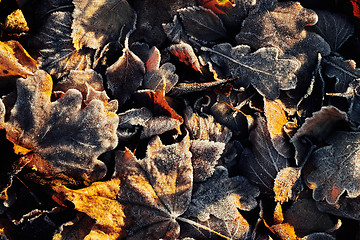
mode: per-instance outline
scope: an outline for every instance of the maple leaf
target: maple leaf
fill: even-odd
[[[295,72],[299,69],[300,65],[299,60],[288,58],[279,58],[281,50],[277,48],[262,48],[257,50],[256,52],[250,53],[250,47],[245,45],[240,45],[233,47],[228,43],[215,45],[212,49],[204,47],[200,48],[209,53],[211,61],[220,67],[224,69],[225,76],[234,78],[236,84],[244,87],[248,87],[251,84],[264,96],[270,99],[274,99],[278,98],[281,90],[287,90],[295,88],[297,80],[295,74]]]
[[[8,41],[6,42],[0,42],[0,77],[11,76],[19,76],[26,77],[32,75],[35,70],[37,69],[36,62],[27,52],[21,45],[18,41]]]
[[[192,181],[192,175],[191,154],[189,151],[190,144],[189,137],[185,137],[182,142],[167,146],[164,146],[157,136],[148,144],[147,157],[142,160],[137,160],[133,154],[128,150],[122,153],[118,152],[116,156],[118,163],[116,171],[119,176],[123,179],[118,198],[121,204],[129,205],[130,210],[126,215],[131,216],[133,223],[129,226],[127,234],[128,239],[157,239],[161,238],[172,239],[179,237],[180,231],[180,227],[177,218],[183,214],[187,209],[191,199]]]
[[[137,56],[129,49],[128,44],[128,39],[126,39],[125,46],[123,50],[123,54],[114,64],[107,68],[106,73],[108,86],[114,96],[119,102],[120,106],[125,103],[125,101],[129,99],[132,93],[142,84],[145,71],[145,66],[141,59]]]
[[[32,37],[29,44],[35,49],[40,51],[41,55],[39,61],[41,69],[45,70],[56,77],[59,78],[67,74],[71,70],[84,70],[90,68],[91,62],[90,56],[92,55],[92,51],[85,49],[78,51],[73,47],[71,36],[71,31],[72,17],[70,12],[63,11],[65,12],[52,12],[45,20],[39,32]]]
[[[120,188],[120,181],[117,177],[113,179],[105,182],[96,182],[88,187],[76,190],[70,189],[63,186],[54,186],[53,188],[57,193],[62,195],[65,199],[70,201],[75,205],[75,209],[85,213],[96,221],[89,234],[86,235],[84,239],[110,239],[108,240],[123,238],[125,234],[124,228],[125,224],[125,218],[123,206],[116,200],[116,198]],[[96,207],[92,206],[96,203]]]
[[[62,173],[66,174],[75,179],[82,179],[86,181],[93,181],[102,178],[106,172],[106,165],[96,158],[101,154],[114,148],[117,144],[116,130],[118,123],[118,118],[115,113],[106,111],[103,103],[98,100],[94,100],[89,103],[86,108],[81,109],[81,105],[82,97],[80,92],[73,89],[66,92],[64,96],[54,102],[50,102],[52,83],[51,77],[46,72],[39,70],[32,76],[25,79],[19,79],[17,82],[17,99],[15,105],[11,110],[9,120],[2,124],[7,133],[7,137],[14,145],[14,149],[17,154],[22,154],[24,159],[28,161],[28,166],[31,167],[41,174],[51,176],[55,174]]]
[[[84,46],[95,49],[99,48],[109,41],[117,39],[122,31],[126,33],[133,29],[136,18],[136,14],[126,0],[110,0],[112,1],[100,0],[94,1],[72,0],[75,7],[72,15],[74,19],[72,25],[72,36],[75,49],[78,50]]]
[[[330,204],[335,204],[343,193],[347,192],[349,198],[355,198],[360,195],[359,180],[360,175],[357,171],[359,165],[358,160],[360,152],[357,144],[360,138],[360,133],[356,132],[343,132],[339,131],[331,135],[326,141],[326,142],[331,145],[320,148],[313,153],[310,160],[311,164],[315,166],[317,169],[310,173],[306,180],[314,189],[313,192],[313,198],[318,201],[324,199]]]

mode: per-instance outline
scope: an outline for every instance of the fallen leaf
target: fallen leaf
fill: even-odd
[[[86,108],[81,109],[81,105],[82,97],[80,91],[72,89],[66,92],[64,96],[54,102],[50,102],[52,83],[51,77],[46,72],[39,70],[32,76],[25,79],[21,79],[17,80],[17,100],[12,110],[8,121],[2,123],[7,133],[7,138],[14,143],[14,147],[15,153],[23,155],[23,158],[32,162],[27,165],[37,172],[44,175],[52,176],[57,173],[64,173],[76,179],[82,179],[86,181],[93,181],[102,178],[106,172],[106,167],[104,163],[97,159],[99,155],[114,148],[117,144],[116,130],[118,123],[118,118],[115,113],[106,111],[103,103],[97,100],[91,101]]]
[[[237,85],[247,88],[250,83],[264,96],[270,99],[274,99],[278,98],[281,90],[295,89],[297,80],[295,74],[295,72],[300,68],[300,63],[298,60],[291,58],[281,58],[281,51],[277,48],[262,48],[257,50],[256,52],[250,53],[250,47],[245,45],[240,45],[233,47],[228,43],[215,45],[212,49],[204,47],[200,48],[209,53],[211,61],[220,67],[224,69],[225,76],[234,78]]]
[[[146,73],[144,76],[142,87],[148,89],[158,92],[162,92],[165,88],[165,93],[169,92],[176,84],[178,81],[179,76],[175,73],[176,69],[175,65],[174,65],[170,63],[165,63],[159,68]]]
[[[227,0],[199,0],[197,1],[199,5],[205,8],[207,8],[213,11],[214,13],[219,14],[225,14],[227,13],[222,10],[224,8],[228,8],[233,7],[233,3],[231,1]]]
[[[349,198],[357,198],[360,194],[358,180],[360,176],[357,170],[359,154],[358,144],[357,144],[360,138],[360,133],[356,132],[345,132],[339,131],[330,135],[325,141],[330,145],[320,148],[312,153],[310,160],[311,164],[317,168],[309,174],[306,180],[308,184],[312,186],[313,190],[313,197],[316,201],[325,200],[330,204],[334,204],[339,200],[340,196],[346,192]]]
[[[127,40],[126,41],[125,47],[123,50],[123,55],[112,65],[106,70],[107,82],[109,88],[114,96],[119,102],[120,106],[124,104],[130,97],[132,93],[136,91],[139,86],[141,86],[145,72],[145,66],[141,59],[132,52],[128,47]]]
[[[338,14],[327,11],[317,10],[316,13],[318,15],[318,19],[317,23],[309,28],[308,29],[318,34],[326,40],[330,46],[332,51],[337,51],[348,39],[348,38],[352,36],[354,32],[354,26],[346,15]]]
[[[288,138],[285,133],[284,128],[288,121],[287,115],[284,109],[284,106],[280,100],[271,100],[264,98],[264,112],[266,119],[268,129],[274,148],[283,156],[287,158],[293,157],[294,153],[291,145]]]
[[[326,76],[330,78],[334,78],[336,79],[335,88],[335,92],[345,92],[349,86],[350,83],[356,79],[360,78],[360,70],[356,68],[356,64],[355,61],[351,60],[346,60],[341,57],[335,56],[328,56],[330,57],[323,58],[322,61],[323,70]]]
[[[178,43],[180,44],[174,44],[169,47],[170,52],[178,58],[178,60],[193,68],[195,70],[201,73],[201,67],[198,59],[191,45],[188,44],[183,42]]]
[[[21,10],[19,9],[18,9],[14,11],[9,15],[6,18],[4,26],[7,31],[16,32],[28,32],[29,30],[26,20]]]
[[[162,144],[159,138],[155,137],[150,142],[147,149],[146,158],[142,160],[137,160],[133,154],[128,150],[124,152],[118,152],[116,156],[118,163],[116,173],[122,180],[122,184],[118,198],[119,202],[129,209],[125,212],[126,216],[131,217],[132,222],[127,229],[127,239],[158,239],[162,238],[171,239],[175,239],[179,237],[180,231],[180,227],[178,218],[185,212],[189,205],[191,200],[192,182],[192,176],[191,153],[189,152],[190,142],[189,138],[185,137],[181,142],[166,146]]]
[[[190,36],[203,41],[215,41],[223,38],[227,38],[226,30],[222,22],[219,17],[210,10],[202,7],[198,7],[194,6],[195,7],[190,7],[178,10],[178,12],[186,32]]]
[[[78,51],[73,47],[71,36],[71,31],[72,17],[70,12],[62,11],[53,12],[43,20],[41,30],[35,35],[34,35],[30,41],[30,45],[41,53],[41,57],[39,59],[40,67],[45,70],[50,74],[58,78],[59,78],[67,74],[72,70],[84,70],[90,68],[92,51],[88,49],[85,49]]]
[[[52,239],[53,240],[73,240],[84,239],[90,232],[95,223],[95,220],[91,218],[87,215],[83,213],[78,213],[75,219],[66,223],[65,223],[57,230]]]
[[[89,234],[83,239],[118,239],[124,237],[125,233],[124,229],[125,223],[124,207],[117,201],[117,197],[120,187],[120,181],[117,177],[113,179],[105,182],[96,182],[88,187],[76,190],[72,190],[63,186],[54,186],[53,188],[58,194],[62,194],[65,198],[65,199],[70,201],[75,205],[75,209],[85,213],[96,221]],[[96,207],[92,207],[95,203]]]
[[[281,204],[290,200],[294,200],[302,189],[302,185],[300,177],[301,173],[301,169],[297,169],[292,167],[287,167],[280,170],[277,175],[274,182],[274,186],[273,188],[275,195],[275,201],[280,203]]]
[[[118,39],[122,31],[126,34],[128,32],[135,26],[136,14],[129,4],[126,0],[113,0],[109,1],[103,0],[92,1],[72,0],[75,7],[72,15],[74,20],[71,27],[72,31],[71,35],[74,46],[76,50],[79,50],[85,46],[90,48],[97,49],[109,42]]]
[[[32,75],[37,68],[37,63],[27,52],[21,45],[18,41],[8,41],[6,42],[0,42],[0,77],[11,76],[19,76],[26,77]]]
[[[259,187],[264,193],[273,194],[274,181],[278,173],[284,168],[289,167],[288,159],[280,155],[273,146],[270,137],[270,135],[267,129],[266,122],[261,116],[257,116],[255,120],[255,127],[250,131],[249,136],[250,141],[252,144],[251,150],[246,148],[241,155],[240,166],[240,172],[246,176],[252,182],[259,186]]]

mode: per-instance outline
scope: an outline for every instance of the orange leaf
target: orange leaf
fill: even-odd
[[[350,0],[351,3],[353,8],[353,15],[358,18],[360,19],[360,0]]]
[[[219,14],[226,14],[225,12],[220,9],[221,8],[228,8],[233,6],[233,4],[231,1],[227,0],[198,0],[198,4],[213,11],[214,13]]]
[[[36,69],[36,62],[17,41],[9,41],[5,42],[0,42],[0,77],[9,76],[19,76],[26,77],[33,74]]]

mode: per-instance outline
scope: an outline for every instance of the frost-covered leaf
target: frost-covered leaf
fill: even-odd
[[[224,9],[233,7],[233,5],[231,1],[227,0],[223,1],[213,0],[199,0],[197,1],[199,5],[205,8],[207,8],[213,11],[214,13],[219,14],[227,14],[221,9],[226,8]]]
[[[229,229],[232,229],[231,225],[233,225],[239,229],[239,231],[234,238],[237,239],[245,236],[249,230],[248,226],[243,223],[242,217],[238,210],[239,209],[249,211],[257,206],[257,202],[255,198],[260,194],[259,190],[248,182],[248,180],[243,177],[238,176],[229,179],[227,169],[223,167],[217,167],[212,177],[206,181],[195,185],[190,205],[185,215],[195,217],[201,222],[207,221],[212,216],[222,221],[227,223]],[[228,236],[226,229],[218,229],[214,228],[212,229]]]
[[[95,49],[105,45],[108,42],[118,39],[122,30],[125,34],[135,26],[136,14],[126,0],[100,0],[94,1],[72,0],[75,7],[73,13],[72,34],[73,42],[75,49],[80,50],[83,46]]]
[[[309,28],[310,30],[315,32],[325,39],[331,47],[332,51],[336,51],[345,43],[347,39],[353,35],[354,31],[354,26],[349,19],[349,18],[344,15],[333,13],[328,11],[318,10],[316,12],[317,16],[318,14],[318,19],[317,23]]]
[[[195,70],[201,73],[201,67],[198,59],[196,55],[195,54],[194,50],[191,45],[190,45],[186,43],[182,42],[178,44],[174,44],[169,47],[170,52],[178,58],[179,60],[180,61],[191,67]]]
[[[71,70],[69,74],[55,85],[54,90],[59,91],[65,92],[71,89],[76,89],[80,91],[82,95],[85,102],[89,103],[93,99],[97,99],[102,101],[106,103],[109,99],[104,89],[102,76],[91,69],[88,69],[84,71],[76,70]]]
[[[295,74],[295,72],[300,68],[300,62],[295,59],[278,57],[282,54],[280,49],[271,47],[258,49],[256,52],[250,53],[250,47],[245,45],[240,45],[233,47],[228,43],[216,45],[211,49],[202,47],[202,49],[210,54],[210,60],[220,67],[224,69],[225,76],[234,78],[236,84],[244,87],[248,87],[251,84],[264,96],[270,99],[274,99],[278,98],[281,90],[295,89],[297,80]]]
[[[296,91],[291,91],[292,98],[298,98],[303,96],[310,83],[313,70],[316,66],[319,52],[322,56],[326,56],[330,54],[330,47],[325,40],[315,33],[307,31],[303,27],[314,25],[317,21],[317,15],[313,10],[304,8],[297,2],[284,2],[270,1],[272,4],[263,4],[263,1],[259,1],[260,5],[257,11],[252,11],[244,21],[240,32],[236,37],[237,43],[248,45],[255,49],[263,47],[275,47],[280,48],[285,55],[295,57],[301,62],[296,70],[296,74],[298,78],[298,82]]]
[[[169,63],[165,63],[159,68],[146,73],[144,76],[144,78],[142,86],[144,88],[153,90],[157,92],[161,92],[165,89],[166,93],[170,91],[174,85],[178,82],[178,76],[175,72],[176,68],[173,64]]]
[[[122,184],[118,198],[120,203],[126,205],[126,216],[131,217],[132,221],[127,230],[127,239],[158,239],[162,238],[175,239],[179,237],[180,231],[180,226],[177,218],[181,216],[186,210],[190,204],[192,187],[192,178],[191,153],[189,152],[190,142],[189,138],[185,137],[182,142],[166,146],[162,144],[159,138],[155,137],[149,144],[147,150],[146,158],[142,160],[137,160],[133,154],[128,150],[124,152],[118,152],[116,158],[119,163],[116,170],[116,174],[122,178]]]
[[[219,142],[228,143],[228,142],[232,136],[232,132],[227,127],[222,125],[215,121],[213,115],[206,115],[206,117],[200,116],[194,112],[190,107],[187,107],[184,114],[185,125],[189,132],[191,139],[206,140]]]
[[[252,144],[251,150],[245,149],[241,157],[240,162],[240,172],[246,176],[254,183],[258,185],[264,192],[268,193],[273,194],[274,181],[278,173],[284,168],[289,166],[288,159],[280,155],[273,146],[270,137],[270,135],[267,129],[266,121],[262,117],[258,116],[255,120],[255,127],[251,130],[249,134],[249,138]]]
[[[71,36],[71,31],[72,17],[70,12],[57,12],[52,12],[45,20],[40,30],[31,40],[31,46],[40,51],[41,55],[39,59],[41,68],[45,70],[50,74],[59,78],[67,74],[71,70],[84,70],[90,68],[92,51],[85,49],[78,51],[77,52],[73,46]]]
[[[212,176],[215,170],[215,166],[218,162],[225,148],[225,143],[221,142],[216,142],[205,140],[192,140],[191,143],[190,151],[192,154],[192,160],[194,180],[195,182],[199,181],[203,181]]]
[[[295,156],[296,164],[303,166],[307,160],[310,154],[313,149],[313,144],[320,144],[325,141],[330,134],[339,126],[344,126],[344,123],[346,123],[347,119],[346,113],[341,111],[335,107],[331,106],[321,107],[321,110],[314,112],[312,117],[306,119],[302,126],[298,130],[291,140],[294,145],[296,151]]]
[[[328,56],[330,57],[323,58],[322,61],[322,65],[325,75],[331,78],[335,78],[336,80],[335,87],[335,91],[338,92],[342,93],[346,91],[348,87],[351,82],[358,78],[360,78],[360,70],[356,68],[356,63],[352,60],[346,60],[341,57],[335,56]]]
[[[242,112],[228,104],[224,102],[217,102],[211,106],[211,112],[216,120],[220,123],[226,126],[235,132],[246,133],[247,131],[247,119],[245,115]]]
[[[293,204],[284,214],[285,221],[293,226],[297,235],[300,237],[316,232],[326,232],[334,228],[335,224],[331,218],[330,215],[319,211],[314,200],[304,198],[306,199],[299,199],[293,203]]]
[[[54,235],[52,239],[53,240],[73,240],[84,239],[86,235],[88,235],[95,223],[95,220],[83,213],[78,213],[75,219],[61,225]]]
[[[184,26],[185,32],[192,37],[200,40],[207,41],[215,41],[223,38],[227,38],[226,30],[222,22],[219,17],[210,10],[202,7],[198,7],[194,6],[195,7],[190,7],[178,10],[181,19]]]
[[[275,149],[283,156],[287,158],[292,157],[294,153],[291,145],[288,138],[285,133],[284,127],[288,121],[287,115],[284,109],[284,106],[281,101],[277,100],[271,100],[264,98],[264,113],[266,118],[268,130],[270,134],[271,140]]]
[[[303,238],[303,240],[336,240],[336,238],[329,234],[325,233],[313,233],[309,235],[308,235]]]
[[[298,169],[290,167],[286,167],[286,168],[281,169],[278,173],[275,179],[274,184],[275,201],[281,203],[281,204],[290,200],[294,200],[297,196],[297,195],[302,189],[302,185],[300,177],[301,171],[301,169]]]
[[[11,111],[9,120],[3,123],[9,140],[15,144],[14,149],[17,154],[22,154],[27,161],[29,161],[28,166],[39,173],[49,177],[55,174],[62,173],[76,179],[82,179],[86,181],[93,181],[102,178],[106,172],[106,167],[104,163],[97,159],[99,155],[116,147],[117,143],[116,130],[118,123],[118,118],[115,113],[106,111],[103,103],[97,100],[91,101],[86,108],[81,109],[82,96],[79,91],[73,89],[66,92],[64,96],[54,102],[50,102],[52,83],[51,77],[43,71],[39,70],[32,76],[25,79],[17,79],[17,99],[15,105]]]
[[[359,162],[360,148],[359,150],[360,133],[356,132],[345,132],[339,131],[331,135],[326,141],[330,145],[317,149],[311,156],[310,163],[316,167],[314,171],[310,173],[306,180],[313,189],[313,197],[316,201],[325,200],[330,204],[334,204],[339,200],[340,196],[346,192],[349,198],[357,198],[360,194],[360,187],[359,183],[360,175],[358,171],[359,167]]]
[[[145,71],[145,66],[141,59],[137,56],[128,48],[127,43],[123,50],[123,54],[114,64],[107,68],[106,73],[108,86],[111,91],[113,95],[119,102],[120,106],[124,104],[130,97],[133,92],[142,84]]]
[[[90,232],[86,235],[85,239],[104,239],[115,240],[125,236],[124,225],[125,227],[125,222],[124,207],[117,201],[117,197],[120,187],[120,181],[117,177],[113,179],[105,182],[95,182],[90,186],[82,189],[74,190],[61,186],[54,186],[53,189],[59,194],[63,195],[65,199],[70,201],[75,205],[75,209],[81,212],[85,213],[96,221]],[[96,208],[92,206],[96,204]]]
[[[32,75],[35,70],[37,69],[36,62],[27,52],[21,45],[18,41],[8,41],[6,42],[0,42],[0,77],[11,76],[19,76],[26,77]]]

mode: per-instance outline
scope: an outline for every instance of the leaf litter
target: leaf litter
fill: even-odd
[[[356,66],[359,54],[359,2],[354,0],[346,0],[347,8],[338,1],[332,0],[320,7],[308,1],[246,0],[188,0],[184,1],[120,0],[87,1],[83,0],[23,0],[7,5],[1,0],[0,37],[0,143],[6,148],[0,169],[0,239],[28,239],[342,239],[359,239],[360,204],[359,143],[360,130],[359,70]]]

